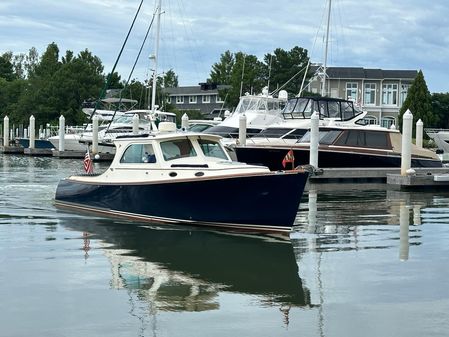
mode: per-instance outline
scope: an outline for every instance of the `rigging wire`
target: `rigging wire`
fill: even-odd
[[[153,13],[152,19],[147,30],[143,41],[141,45],[138,53],[134,63],[127,80],[124,85],[122,91],[126,89],[127,88],[130,81],[133,73],[135,69],[137,63],[140,58],[142,51],[148,37],[150,31],[153,24],[156,13]],[[117,106],[112,117],[111,121],[113,120],[116,114],[118,108]],[[120,105],[122,99],[122,95],[120,95],[119,104],[117,105]],[[109,123],[106,129],[106,133],[109,129],[109,127],[111,123]]]
[[[131,25],[129,29],[125,39],[123,43],[117,58],[115,62],[111,71],[107,77],[107,80],[100,93],[99,98],[96,103],[93,111],[90,116],[91,120],[95,113],[98,108],[100,100],[102,99],[110,83],[111,79],[119,60],[133,28],[136,20],[141,9],[144,0],[141,0],[141,1],[135,15]]]

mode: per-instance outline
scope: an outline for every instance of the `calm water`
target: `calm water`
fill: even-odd
[[[304,197],[297,218],[298,225],[288,241],[275,238],[237,235],[180,227],[162,228],[64,212],[54,208],[52,200],[58,180],[82,169],[82,161],[6,156],[0,156],[0,336],[331,336],[449,336],[449,192],[410,193],[389,191],[382,185],[313,185]]]

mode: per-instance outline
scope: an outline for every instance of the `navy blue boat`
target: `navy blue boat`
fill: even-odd
[[[49,140],[45,139],[35,139],[35,148],[44,149],[51,149],[55,148]],[[25,148],[29,148],[29,138],[15,138],[16,142],[21,146]]]
[[[384,128],[371,126],[333,126],[329,127],[320,127],[319,138],[318,168],[399,168],[401,164],[401,133],[397,130],[392,130]],[[283,169],[282,162],[288,151],[293,150],[295,165],[308,165],[310,155],[310,131],[303,129],[303,136],[298,140],[289,136],[294,133],[299,133],[297,129],[289,128],[278,128],[277,138],[267,136],[268,132],[252,138],[246,146],[234,146],[235,153],[238,161],[268,166],[272,170]],[[427,149],[420,148],[412,144],[411,167],[442,167],[442,163],[436,153]],[[270,133],[275,134],[272,127]]]
[[[116,140],[116,155],[110,167],[100,175],[88,175],[72,176],[61,181],[58,186],[55,198],[56,206],[146,221],[172,223],[180,223],[262,231],[290,231],[295,219],[308,176],[307,172],[299,170],[272,172],[266,167],[250,165],[232,162],[219,140],[219,136],[196,133],[168,133],[148,136],[120,138]]]

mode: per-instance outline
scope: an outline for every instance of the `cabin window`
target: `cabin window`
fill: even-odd
[[[366,147],[384,149],[390,149],[388,138],[388,134],[385,132],[368,131],[358,130],[347,130],[343,132],[341,137],[336,141],[335,145],[345,146]]]
[[[156,163],[156,157],[155,157],[152,145],[148,144],[131,144],[125,151],[121,159],[120,158],[120,163]]]
[[[226,160],[228,159],[221,145],[217,142],[209,140],[203,139],[199,139],[198,141],[201,148],[205,156],[218,158]]]
[[[160,143],[164,159],[167,161],[179,158],[192,157],[197,156],[196,152],[191,143],[189,139],[176,139],[168,141],[162,142]]]

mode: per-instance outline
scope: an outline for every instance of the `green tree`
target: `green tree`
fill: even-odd
[[[298,94],[304,77],[309,59],[307,50],[297,46],[288,51],[278,48],[274,50],[273,54],[266,54],[264,57],[264,62],[266,65],[269,73],[270,91],[281,87],[289,93],[294,94]],[[306,74],[306,84],[308,79],[310,78],[310,74]]]
[[[163,76],[163,87],[166,88],[171,88],[178,87],[178,77],[174,71],[172,70],[174,69],[169,69]]]
[[[11,57],[10,53],[6,53],[0,56],[0,78],[2,78],[8,81],[13,81],[16,77],[14,73],[13,65],[11,62]]]
[[[260,93],[262,89],[266,84],[266,73],[264,64],[258,60],[256,56],[252,55],[248,55],[241,52],[238,52],[234,54],[229,51],[227,51],[220,56],[220,61],[212,66],[209,82],[230,86],[228,88],[220,90],[220,97],[227,97],[226,106],[230,107],[237,106],[240,96],[247,92],[250,93]]]
[[[435,127],[447,129],[449,128],[449,93],[433,93],[431,97],[432,106],[432,110],[434,114],[438,119],[437,125]]]
[[[411,85],[408,91],[406,99],[403,104],[400,110],[399,119],[400,128],[402,129],[402,122],[403,114],[409,109],[413,115],[414,118],[413,129],[415,133],[416,120],[417,122],[420,118],[426,127],[434,127],[438,121],[437,115],[433,114],[432,108],[432,104],[431,95],[429,91],[423,75],[422,71],[420,70]]]

